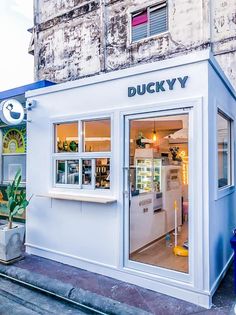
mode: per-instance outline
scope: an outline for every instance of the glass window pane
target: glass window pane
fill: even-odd
[[[111,150],[111,143],[110,139],[111,135],[110,119],[101,119],[97,120],[83,121],[84,139],[84,151],[87,152],[106,152]]]
[[[67,123],[55,124],[56,145],[56,152],[78,152],[78,125],[77,121],[72,123]]]
[[[22,181],[25,182],[26,182],[26,155],[6,155],[2,157],[4,159],[2,160],[3,166],[3,180],[4,182],[8,181],[12,181],[14,178],[16,173],[20,168],[22,176]]]
[[[99,158],[101,159],[96,159],[96,168],[95,179],[96,181],[95,188],[100,189],[109,189],[110,187],[110,159],[108,158]]]
[[[78,185],[79,183],[79,160],[70,160],[68,161],[67,162],[67,184],[74,184]]]
[[[66,161],[60,161],[60,160],[56,162],[56,183],[63,184],[65,184],[65,167]]]
[[[85,185],[91,185],[92,183],[92,160],[83,160],[82,163],[82,184]]]
[[[230,120],[226,117],[224,116],[220,113],[218,113],[217,118],[217,125],[218,157],[218,188],[224,187],[225,186],[230,185],[230,146],[231,148],[230,139]]]
[[[131,20],[132,28],[132,41],[137,41],[143,38],[147,37],[148,27],[148,15],[147,10],[139,12],[138,12],[132,15],[132,22]]]
[[[189,273],[189,268],[188,249],[192,247],[188,240],[190,226],[188,221],[190,205],[188,180],[189,146],[189,117],[187,113],[181,115],[153,116],[142,118],[138,117],[130,120],[129,139],[129,170],[125,169],[126,190],[129,191],[129,203],[126,204],[129,211],[129,259],[138,263],[160,267],[185,273]]]

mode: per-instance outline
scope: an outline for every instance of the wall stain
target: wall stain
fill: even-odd
[[[151,3],[147,0],[49,0],[38,0],[38,10],[34,16],[35,23],[34,27],[35,31],[35,80],[47,79],[56,82],[62,82],[122,69],[144,63],[162,60],[212,47],[213,52],[224,71],[236,88],[236,72],[232,71],[236,61],[236,1],[222,0],[215,1],[212,10],[212,32],[210,32],[209,17],[210,0],[176,0],[168,1],[169,28],[168,32],[132,43],[130,37],[130,12],[144,8]]]

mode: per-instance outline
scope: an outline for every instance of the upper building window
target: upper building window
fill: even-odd
[[[158,5],[147,7],[146,9],[142,10],[139,11],[132,14],[132,41],[137,41],[141,39],[161,33],[167,31],[168,26],[167,15],[167,1],[165,0],[166,1],[161,1]]]

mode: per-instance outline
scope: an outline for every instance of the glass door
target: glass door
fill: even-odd
[[[126,208],[126,259],[138,268],[142,266],[141,270],[167,270],[176,271],[185,274],[189,274],[189,254],[191,250],[189,242],[189,190],[188,186],[189,136],[189,113],[172,114],[160,116],[160,113],[154,113],[126,116],[126,148],[125,152],[126,160],[125,174]]]

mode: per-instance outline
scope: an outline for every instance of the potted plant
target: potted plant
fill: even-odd
[[[12,183],[8,185],[6,192],[7,194],[8,223],[6,225],[0,226],[0,260],[7,262],[19,257],[22,255],[22,247],[24,238],[25,228],[23,224],[13,223],[14,216],[22,214],[28,205],[30,201],[26,199],[26,193],[24,190],[18,191],[21,183],[21,170],[18,170]]]

